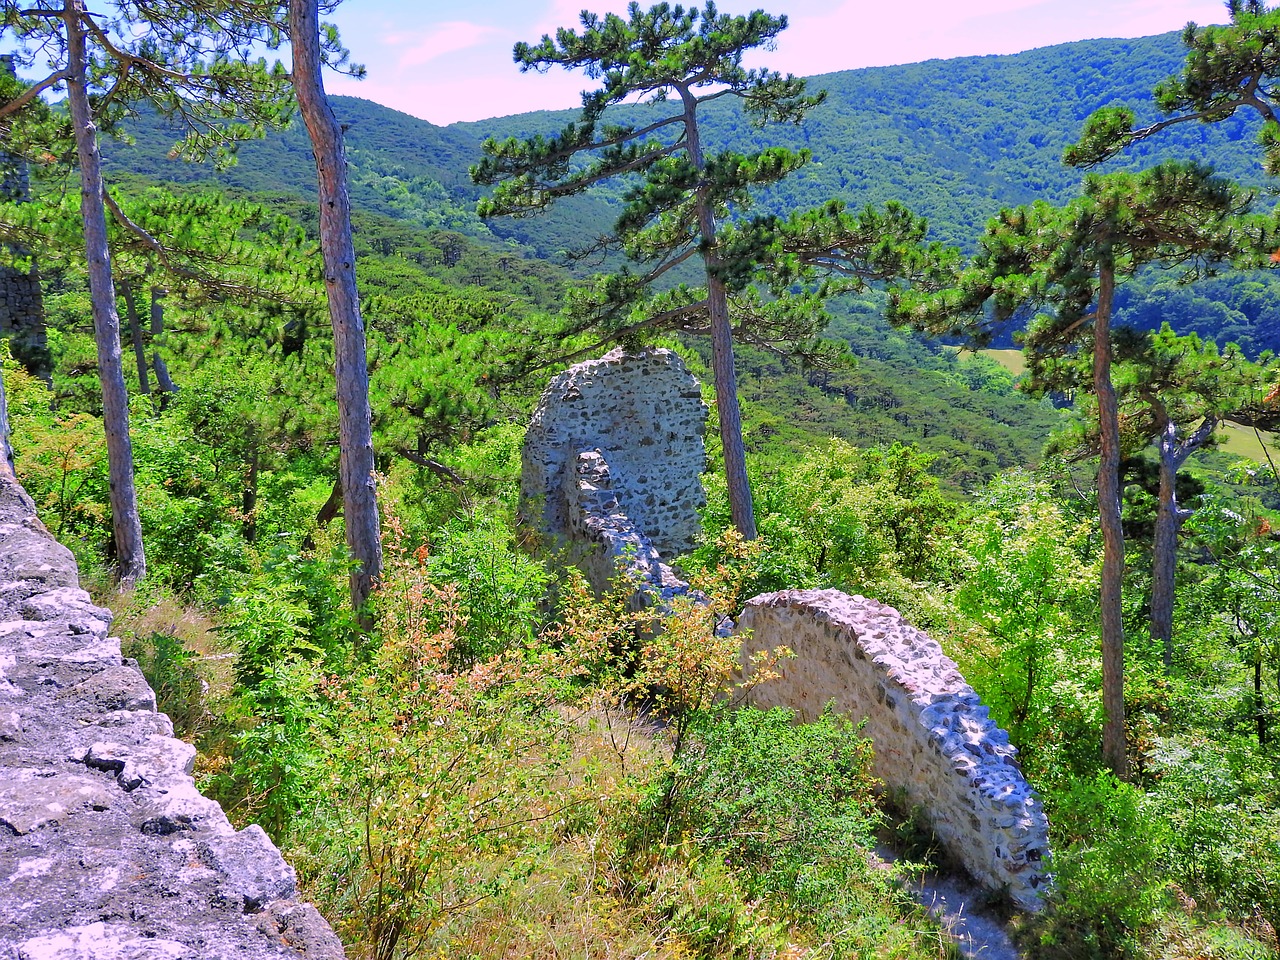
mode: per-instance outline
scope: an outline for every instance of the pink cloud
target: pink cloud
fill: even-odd
[[[862,66],[877,66],[983,54],[1006,54],[1063,42],[1102,37],[1150,35],[1178,29],[1190,19],[1203,23],[1219,22],[1226,17],[1219,0],[1079,0],[990,0],[958,4],[950,0],[923,0],[911,5],[909,18],[900,7],[847,0],[831,12],[792,16],[792,27],[779,38],[777,52],[765,62],[777,69],[804,74],[831,72]]]
[[[912,4],[888,4],[861,0],[787,0],[790,28],[779,37],[775,51],[749,54],[748,63],[806,76],[859,67],[916,62],[935,58],[1012,53],[1041,46],[1098,37],[1144,36],[1178,29],[1190,19],[1203,24],[1226,19],[1220,0],[941,0],[917,0]],[[447,21],[415,29],[404,23],[382,22],[372,49],[354,51],[369,66],[369,79],[361,84],[335,76],[327,83],[334,92],[368,98],[440,124],[540,109],[575,108],[581,91],[594,85],[586,76],[557,69],[544,74],[522,74],[511,62],[511,46],[517,39],[532,42],[561,26],[576,26],[580,9],[625,14],[626,0],[544,0],[521,8],[521,15],[489,22]],[[741,13],[763,4],[758,0],[720,0],[724,13]]]
[[[453,21],[436,25],[425,36],[412,40],[412,46],[399,58],[397,66],[402,68],[419,66],[448,54],[466,50],[480,45],[502,32],[495,27],[463,21]],[[393,38],[387,38],[387,43],[402,44],[408,39],[403,35],[398,35]]]

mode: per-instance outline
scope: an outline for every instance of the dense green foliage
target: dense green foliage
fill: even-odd
[[[604,230],[620,211],[617,191],[569,200],[552,219],[485,226],[465,175],[483,137],[548,133],[566,118],[540,113],[442,129],[360,100],[334,98],[350,137],[359,277],[368,326],[379,484],[389,548],[376,629],[365,633],[343,612],[348,563],[331,505],[337,459],[331,340],[319,293],[311,152],[300,126],[241,147],[241,165],[220,173],[163,160],[173,137],[147,116],[130,126],[136,142],[110,145],[113,197],[166,243],[164,256],[114,231],[120,275],[144,309],[162,279],[163,330],[141,332],[143,347],[165,358],[178,391],[144,394],[129,367],[139,501],[151,572],[133,595],[111,592],[109,500],[82,260],[55,237],[76,226],[57,174],[39,170],[30,211],[0,206],[0,228],[40,243],[53,371],[51,387],[4,360],[18,471],[50,529],[71,547],[183,735],[198,743],[201,784],[242,822],[261,822],[297,866],[304,885],[357,956],[706,958],[950,958],[956,947],[870,855],[880,823],[868,744],[845,717],[798,725],[788,713],[729,709],[738,642],[713,635],[706,612],[677,607],[658,631],[619,596],[592,597],[582,581],[532,553],[514,514],[523,426],[556,359],[541,351],[573,284],[573,271],[549,258]],[[760,538],[749,545],[732,533],[714,432],[702,543],[680,563],[723,613],[764,589],[831,586],[891,603],[939,640],[1013,739],[1051,817],[1056,885],[1045,914],[1014,923],[1028,958],[1253,959],[1280,955],[1280,852],[1274,819],[1280,800],[1280,478],[1274,465],[1215,452],[1189,461],[1179,496],[1194,508],[1179,546],[1172,664],[1144,633],[1152,591],[1153,478],[1136,440],[1123,467],[1129,784],[1102,772],[1097,504],[1083,465],[1043,458],[1046,441],[1078,454],[1088,405],[1028,397],[995,362],[886,325],[882,290],[834,299],[828,336],[849,348],[833,363],[806,368],[765,351],[743,351],[741,393]],[[737,112],[711,103],[709,131],[732,146],[811,148],[817,161],[760,201],[774,214],[827,201],[902,201],[930,217],[935,235],[971,247],[986,216],[1015,201],[1068,202],[1079,183],[1057,160],[1090,110],[1120,99],[1140,104],[1180,59],[1174,35],[828,75],[829,98],[799,130],[760,134]],[[1277,347],[1277,281],[1267,272],[1227,272],[1189,287],[1154,271],[1133,276],[1116,300],[1116,322],[1237,341],[1250,357]],[[1184,126],[1123,159],[1209,158],[1248,183],[1261,178],[1247,122]],[[706,345],[694,338],[674,345],[706,381]],[[762,651],[765,671],[787,652]]]

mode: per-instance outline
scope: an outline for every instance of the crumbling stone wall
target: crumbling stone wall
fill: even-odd
[[[572,542],[586,548],[578,551],[577,561],[597,595],[604,593],[621,577],[634,587],[632,605],[634,609],[652,606],[659,608],[678,596],[692,596],[696,599],[705,599],[664,562],[649,538],[621,509],[609,465],[600,450],[580,451],[565,472],[563,494],[566,510],[567,534]]]
[[[779,666],[780,677],[755,687],[751,700],[760,707],[785,706],[812,720],[833,700],[838,713],[867,722],[863,732],[874,742],[877,777],[928,813],[939,838],[976,879],[994,889],[1007,888],[1015,903],[1034,910],[1046,885],[1047,825],[1041,805],[1017,767],[1015,749],[936,642],[904,621],[896,610],[867,599],[832,591],[787,591],[752,598],[739,620],[744,668],[752,651],[787,646],[797,655]],[[553,380],[536,411],[525,445],[522,493],[526,517],[563,545],[600,593],[621,575],[635,585],[633,604],[660,607],[675,596],[699,597],[662,559],[688,549],[697,533],[703,460],[702,421],[706,413],[695,381],[667,350],[628,356],[616,350],[603,359],[576,366]],[[674,492],[649,509],[664,485]],[[649,517],[664,536],[654,536]]]
[[[38,523],[32,502],[15,482],[0,477],[0,960],[202,960],[280,958],[335,960],[344,956],[340,942],[312,906],[296,901],[295,874],[260,827],[234,831],[220,807],[200,794],[191,778],[195,748],[177,739],[134,661],[123,660],[118,641],[108,635],[111,613],[95,606],[79,586],[74,558]]]
[[[831,702],[840,714],[866,722],[863,733],[875,743],[875,774],[890,788],[904,789],[909,802],[927,811],[938,837],[978,881],[996,889],[1007,888],[1016,904],[1035,909],[1047,881],[1043,864],[1048,852],[1048,825],[1040,803],[1022,775],[1007,734],[989,719],[987,709],[935,641],[909,624],[892,607],[834,590],[797,590],[761,595],[749,601],[739,621],[739,630],[750,632],[743,651],[752,650],[789,646],[796,656],[778,665],[779,678],[758,684],[749,697],[759,707],[785,706],[812,720]]]
[[[699,529],[698,509],[706,502],[700,478],[705,468],[704,434],[707,410],[698,383],[674,352],[663,349],[647,349],[630,355],[619,348],[596,360],[580,363],[552,379],[533,415],[523,449],[521,516],[559,544],[572,539],[565,489],[582,452],[597,451],[607,461],[618,506],[662,556],[672,558],[693,548]]]

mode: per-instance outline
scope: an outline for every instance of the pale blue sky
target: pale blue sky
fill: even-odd
[[[577,106],[579,91],[592,86],[585,77],[558,71],[547,75],[521,74],[511,61],[511,47],[519,40],[532,42],[561,26],[576,26],[579,10],[624,12],[626,0],[473,0],[469,3],[402,0],[347,0],[334,16],[355,59],[369,68],[363,83],[332,75],[325,80],[331,92],[363,97],[440,124],[536,110]],[[722,12],[741,13],[758,7],[789,17],[791,27],[780,36],[776,51],[756,55],[755,63],[804,76],[858,67],[915,62],[932,58],[1009,53],[1062,42],[1101,37],[1137,37],[1179,29],[1189,20],[1204,24],[1227,19],[1221,0],[888,0],[754,0],[721,0]]]

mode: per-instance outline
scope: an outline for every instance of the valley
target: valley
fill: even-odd
[[[57,569],[114,614],[120,666],[136,663],[194,760],[195,783],[241,833],[277,846],[351,958],[946,959],[969,953],[912,892],[924,876],[949,898],[979,896],[1000,950],[1032,960],[1254,960],[1280,956],[1280,449],[1280,228],[1275,207],[1276,134],[1254,107],[1201,103],[1229,52],[1259,71],[1249,95],[1269,98],[1280,77],[1280,9],[1245,3],[1230,26],[787,79],[740,68],[741,49],[768,48],[782,21],[678,12],[663,5],[602,21],[585,54],[560,34],[523,54],[581,64],[618,43],[617,59],[581,79],[617,85],[600,114],[547,110],[441,127],[360,98],[328,96],[345,144],[351,216],[318,203],[315,135],[295,112],[288,71],[270,72],[233,43],[247,6],[218,7],[231,25],[199,42],[150,43],[174,24],[139,22],[123,70],[104,45],[88,81],[104,184],[86,194],[68,110],[0,70],[0,476],[14,531],[42,526],[70,552]],[[276,110],[275,120],[216,163],[176,159],[175,139]],[[161,95],[131,86],[160,53],[193,57],[183,70],[146,74],[199,89]],[[366,467],[351,477],[353,398],[367,403]],[[87,253],[87,209],[101,192],[105,257]],[[132,478],[137,543],[122,535],[121,476]],[[2,590],[0,618],[26,624],[31,598]],[[39,643],[22,645],[23,683],[39,681]],[[1087,169],[1062,162],[1073,143],[1099,154]],[[351,253],[333,259],[335,218],[350,231]],[[353,486],[376,513],[355,533]],[[678,67],[724,43],[693,81]],[[1179,109],[1207,120],[1144,129]],[[6,748],[25,757],[21,717]],[[338,274],[355,284],[341,315]],[[241,58],[201,59],[223,42]]]

